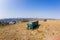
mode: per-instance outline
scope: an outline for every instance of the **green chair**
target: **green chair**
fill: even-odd
[[[38,21],[35,21],[29,24],[27,24],[28,28],[33,29],[38,26]]]

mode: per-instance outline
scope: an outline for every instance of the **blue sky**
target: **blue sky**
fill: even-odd
[[[60,0],[0,0],[0,18],[51,18],[60,19]]]

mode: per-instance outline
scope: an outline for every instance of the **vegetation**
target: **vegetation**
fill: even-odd
[[[48,20],[47,22],[41,21],[39,21],[39,24],[41,24],[38,29],[32,30],[28,30],[27,27],[28,22],[19,23],[14,25],[9,25],[2,27],[4,26],[0,27],[0,40],[50,40],[51,39],[52,40],[54,36],[58,35],[59,33],[60,35],[60,20]]]
[[[45,23],[47,20],[48,19],[44,19]]]
[[[11,22],[4,21],[0,21],[0,26],[2,26],[11,25],[9,23]],[[13,25],[14,24],[16,24],[16,21],[11,21]],[[15,23],[13,23],[13,22],[14,22]]]
[[[4,26],[10,24],[8,22],[0,21],[0,26]]]

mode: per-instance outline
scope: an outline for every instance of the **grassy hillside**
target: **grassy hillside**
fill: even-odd
[[[27,27],[27,23],[29,22],[24,22],[12,25],[2,26],[0,26],[0,40],[54,40],[55,38],[54,37],[60,34],[60,20],[47,20],[47,22],[41,21],[39,21],[39,26],[40,24],[39,28],[38,28],[34,30],[28,30]]]

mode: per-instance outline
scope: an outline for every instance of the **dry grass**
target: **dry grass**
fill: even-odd
[[[27,27],[27,22],[23,23],[19,23],[14,25],[4,26],[5,27],[0,27],[0,40],[54,40],[55,38],[54,37],[58,35],[59,33],[60,35],[60,20],[48,20],[47,22],[41,21],[39,21],[40,26],[39,27],[38,29],[32,30],[28,30]]]

